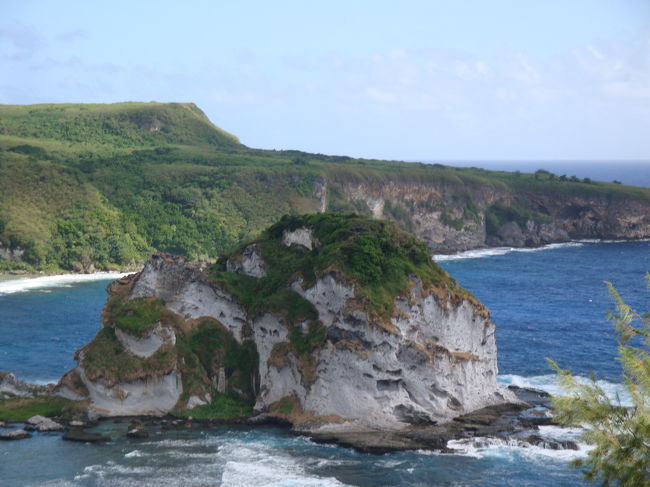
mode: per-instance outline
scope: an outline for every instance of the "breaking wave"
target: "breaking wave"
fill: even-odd
[[[197,438],[153,440],[140,443],[139,449],[126,449],[123,457],[86,467],[69,482],[50,483],[46,485],[97,485],[128,486],[132,485],[151,486],[165,485],[176,486],[197,486],[212,485],[224,487],[268,486],[279,487],[342,487],[346,485],[332,477],[316,475],[308,471],[308,466],[322,460],[329,464],[329,459],[320,459],[307,455],[295,457],[291,450],[310,444],[307,439],[293,438],[275,440],[263,439],[263,435],[250,432],[234,433],[230,432],[222,435],[209,435]]]
[[[584,458],[592,447],[583,443],[576,443],[578,449],[556,449],[533,445],[525,441],[514,438],[506,439],[482,437],[475,437],[461,440],[450,440],[447,446],[456,451],[458,455],[469,456],[474,458],[497,457],[513,460],[518,458],[536,462],[542,462],[549,459],[566,462],[579,458]],[[550,441],[557,441],[557,438],[550,437],[545,434],[539,435]]]
[[[452,260],[457,260],[479,258],[504,255],[513,252],[536,252],[568,247],[579,247],[585,244],[584,242],[574,241],[576,242],[555,243],[533,248],[523,247],[525,248],[509,247],[497,247],[491,248],[470,250],[449,255],[441,254],[434,254],[433,258],[436,262],[440,262]]]
[[[557,376],[553,374],[525,377],[517,375],[506,374],[504,375],[498,375],[497,381],[503,385],[540,390],[553,395],[561,395],[565,392],[557,380]],[[597,380],[596,383],[606,393],[610,400],[615,401],[620,400],[621,405],[625,407],[629,407],[633,405],[632,400],[623,383],[615,383],[603,380]],[[577,381],[583,384],[587,384],[591,382],[588,378],[581,376],[576,376]]]
[[[561,248],[572,247],[579,247],[590,244],[611,244],[631,242],[650,242],[649,238],[633,240],[582,239],[569,242],[548,244],[540,247],[529,248],[527,247],[522,248],[512,247],[497,247],[481,249],[475,249],[448,255],[444,254],[434,254],[433,259],[437,262],[441,262],[453,260],[458,260],[479,258],[504,255],[513,252],[536,252]]]
[[[102,273],[84,274],[76,274],[56,275],[31,278],[24,278],[4,281],[0,282],[0,295],[32,291],[49,292],[49,288],[69,287],[76,283],[103,280],[115,280],[130,274],[129,273],[109,272],[100,272]]]

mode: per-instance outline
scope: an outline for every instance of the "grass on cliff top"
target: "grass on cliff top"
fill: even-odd
[[[237,138],[212,124],[202,111],[194,103],[158,103],[127,102],[110,104],[45,104],[24,106],[0,105],[0,133],[7,135],[21,137],[33,137],[86,145],[108,145],[116,147],[133,146],[157,146],[165,143],[188,144],[212,144],[225,147],[236,147],[240,144]]]
[[[110,385],[119,382],[128,382],[144,378],[153,375],[163,375],[168,373],[175,367],[177,355],[174,347],[168,346],[162,347],[151,356],[145,359],[134,355],[127,352],[117,338],[114,329],[109,327],[105,327],[100,330],[92,341],[82,348],[83,358],[80,365],[83,366],[86,376],[93,381],[102,378]]]
[[[469,293],[456,284],[455,280],[434,262],[424,244],[412,235],[401,230],[392,222],[374,220],[354,214],[331,213],[296,216],[285,216],[277,223],[268,228],[255,242],[261,250],[263,258],[267,265],[268,275],[259,279],[224,272],[227,257],[222,258],[209,272],[210,276],[222,283],[248,307],[254,310],[269,308],[286,309],[288,314],[305,319],[318,319],[316,311],[311,304],[286,287],[301,275],[307,285],[313,284],[318,276],[331,270],[337,270],[357,285],[357,293],[368,300],[371,309],[384,318],[391,317],[395,298],[408,290],[410,276],[418,276],[425,289],[432,288],[449,291],[454,295],[470,297]],[[302,227],[310,228],[319,245],[311,251],[298,248],[287,248],[282,242],[284,232],[295,230]],[[247,245],[243,244],[232,255],[236,255]]]
[[[20,398],[0,399],[0,420],[7,421],[25,421],[31,417],[37,415],[48,417],[57,416],[61,415],[65,407],[75,402],[61,397],[49,396],[38,396],[31,398]]]
[[[159,299],[151,298],[117,299],[114,297],[107,303],[106,314],[112,320],[116,327],[132,335],[139,336],[143,336],[159,322],[163,316],[165,310],[163,302]]]

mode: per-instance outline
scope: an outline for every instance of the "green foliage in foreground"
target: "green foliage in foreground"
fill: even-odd
[[[583,439],[594,446],[585,460],[580,459],[574,462],[574,466],[586,468],[585,476],[588,481],[599,480],[604,486],[639,487],[650,487],[650,313],[640,314],[628,306],[622,299],[612,285],[608,283],[609,290],[616,303],[616,312],[610,315],[617,329],[619,358],[623,366],[625,386],[633,402],[632,408],[624,408],[619,401],[612,402],[594,380],[588,384],[581,384],[566,370],[560,369],[554,361],[550,362],[559,375],[561,384],[570,395],[552,397],[553,404],[557,411],[556,421],[564,425],[586,427]],[[650,288],[650,273],[646,277]]]
[[[48,417],[57,416],[61,415],[65,407],[71,405],[74,401],[59,397],[49,396],[39,396],[31,398],[20,398],[0,399],[0,420],[9,421],[25,421],[31,417],[37,415]]]
[[[251,402],[244,399],[232,397],[224,394],[214,393],[216,394],[211,403],[204,405],[198,406],[190,410],[175,413],[176,416],[185,417],[191,417],[195,419],[221,419],[226,420],[243,419],[251,416],[253,412],[253,406]]]

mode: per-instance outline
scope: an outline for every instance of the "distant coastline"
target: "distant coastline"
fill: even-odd
[[[520,171],[526,173],[533,173],[539,169],[544,169],[559,175],[576,176],[580,178],[588,177],[595,181],[611,182],[615,180],[627,185],[646,187],[650,187],[650,160],[628,160],[624,161],[610,160],[562,160],[518,161],[512,160],[508,161],[488,160],[481,161],[473,160],[452,160],[446,161],[426,159],[419,162],[430,163],[440,163],[453,166],[466,167],[478,167],[490,170],[496,170],[512,172]]]
[[[622,239],[618,240],[606,239],[581,239],[564,242],[552,243],[534,247],[493,247],[479,248],[448,254],[433,254],[433,259],[437,262],[474,258],[478,258],[501,255],[512,252],[531,252],[549,250],[566,247],[580,246],[586,244],[592,244],[605,243],[610,244],[632,242],[650,242],[650,238],[643,238],[641,239]]]

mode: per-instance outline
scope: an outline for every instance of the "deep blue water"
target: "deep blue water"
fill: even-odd
[[[100,328],[100,314],[107,296],[105,289],[109,282],[104,280],[72,284],[68,287],[51,287],[32,291],[0,295],[0,371],[12,371],[22,380],[43,382],[56,381],[66,371],[74,367],[73,352],[89,341]]]
[[[611,182],[615,180],[627,185],[650,187],[650,160],[624,161],[580,161],[571,160],[567,161],[458,161],[448,162],[453,166],[478,167],[491,170],[510,171],[519,171],[527,173],[533,173],[539,169],[544,169],[559,175],[576,176],[580,178],[588,177],[596,181]],[[439,161],[425,161],[434,163]]]
[[[467,455],[434,455],[417,452],[372,456],[337,447],[316,445],[283,429],[225,427],[202,431],[182,431],[154,434],[149,440],[128,440],[116,434],[114,442],[99,446],[64,443],[58,435],[37,435],[30,440],[0,444],[0,485],[130,485],[327,486],[331,485],[484,486],[565,486],[584,485],[578,472],[566,465],[573,453],[499,445],[482,449],[467,447]],[[605,310],[613,306],[603,282],[610,279],[628,302],[643,311],[650,309],[650,294],[645,288],[644,274],[650,270],[650,242],[592,243],[526,252],[517,251],[477,258],[446,260],[440,263],[489,307],[497,327],[501,381],[536,385],[552,390],[554,381],[544,357],[556,358],[560,365],[581,374],[596,373],[612,391],[621,382],[612,327],[605,319]],[[0,295],[0,370],[11,370],[23,379],[44,381],[54,379],[73,365],[72,353],[90,339],[99,328],[99,313],[104,302],[106,280],[72,286]],[[551,426],[544,435],[570,437],[572,433]],[[124,429],[124,424],[102,426],[115,431]],[[497,254],[502,251],[488,251],[481,254]]]
[[[492,319],[496,323],[500,373],[533,376],[550,373],[545,357],[553,358],[563,367],[583,375],[593,372],[602,379],[620,383],[620,366],[614,359],[616,352],[615,333],[611,324],[606,318],[607,310],[614,310],[614,303],[604,282],[611,281],[626,302],[640,310],[650,310],[650,294],[646,288],[645,273],[650,271],[650,241],[610,243],[586,243],[542,250],[509,252],[505,254],[481,258],[450,260],[439,262],[459,283],[468,289],[491,310]]]

